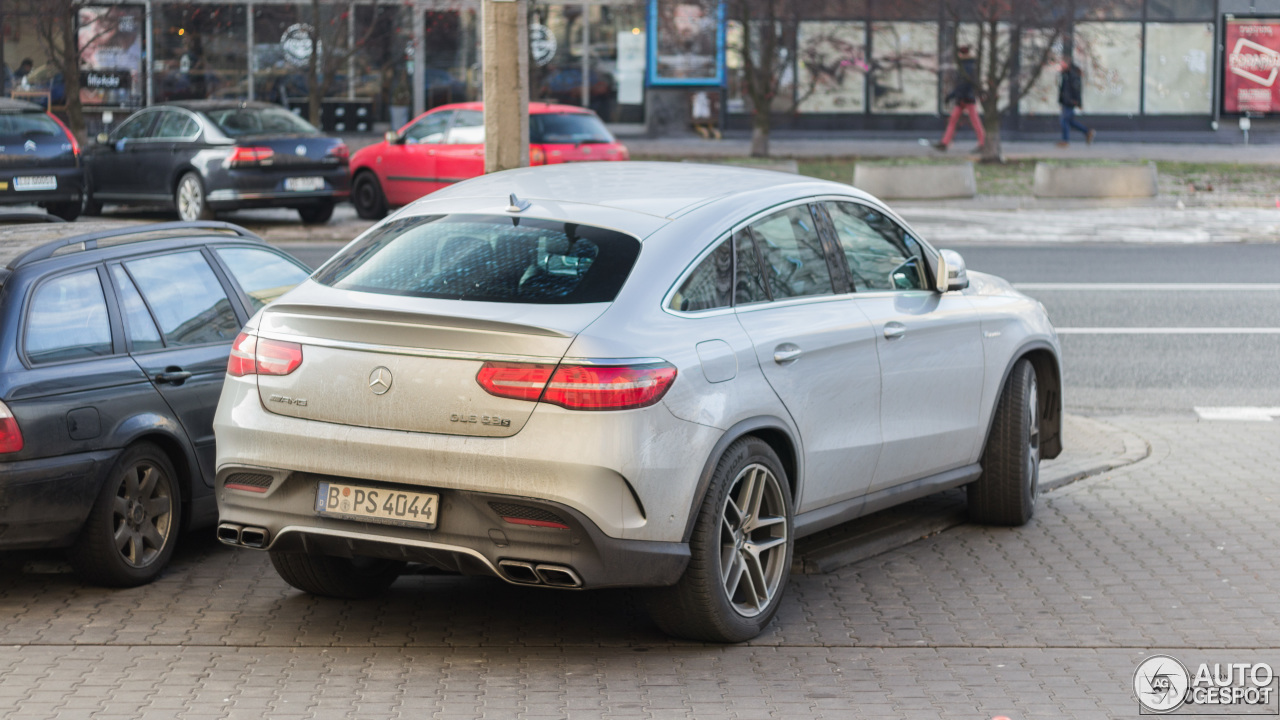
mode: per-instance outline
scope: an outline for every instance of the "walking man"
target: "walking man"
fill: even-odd
[[[1085,135],[1086,143],[1093,144],[1096,132],[1084,125],[1075,118],[1075,113],[1082,105],[1082,91],[1083,85],[1081,69],[1069,60],[1062,60],[1059,78],[1059,103],[1061,107],[1061,140],[1057,143],[1057,147],[1068,147],[1070,142],[1070,130],[1075,129]]]
[[[985,134],[977,107],[977,94],[975,90],[975,83],[978,78],[978,68],[969,46],[964,45],[957,48],[958,62],[958,73],[955,85],[951,92],[946,96],[945,100],[954,102],[946,130],[941,141],[932,145],[936,149],[945,153],[953,140],[961,114],[966,114],[976,134],[978,145],[975,151],[980,150],[985,143]]]

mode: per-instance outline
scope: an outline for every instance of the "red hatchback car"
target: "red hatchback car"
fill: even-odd
[[[468,102],[441,106],[421,115],[382,142],[364,148],[353,154],[350,160],[352,176],[352,201],[361,219],[380,219],[389,208],[404,205],[447,185],[484,174],[484,127],[482,102]],[[594,112],[580,107],[530,102],[530,165],[538,165],[571,162],[628,160],[628,151],[612,135]]]

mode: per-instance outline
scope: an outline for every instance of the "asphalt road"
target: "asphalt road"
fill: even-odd
[[[1088,244],[1045,246],[991,245],[953,246],[965,256],[969,268],[1001,275],[1044,304],[1062,336],[1066,404],[1070,410],[1096,413],[1189,413],[1202,406],[1280,406],[1280,248],[1280,244],[1219,244],[1210,245]],[[342,246],[338,243],[289,243],[282,246],[314,268]]]

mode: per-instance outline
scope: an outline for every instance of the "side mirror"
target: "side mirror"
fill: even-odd
[[[108,144],[109,140],[109,136],[106,132],[102,132],[97,134],[95,138],[97,144],[102,145]]]
[[[403,143],[403,138],[395,131],[387,131],[384,135],[385,141],[390,144],[399,144]]]
[[[967,268],[964,260],[960,254],[953,250],[944,249],[940,251],[941,258],[946,280],[945,291],[963,290],[969,287],[969,279],[967,275]]]

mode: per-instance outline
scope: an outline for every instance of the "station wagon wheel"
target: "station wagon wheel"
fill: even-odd
[[[1033,516],[1039,492],[1038,483],[1041,448],[1041,422],[1038,385],[1035,369],[1030,360],[1022,359],[1015,364],[996,407],[982,462],[982,476],[968,486],[969,513],[975,521],[996,525],[1017,526],[1025,524]]]
[[[214,213],[208,205],[203,184],[198,175],[193,172],[187,172],[180,180],[175,191],[175,206],[180,219],[184,221],[209,220],[214,219]]]
[[[690,563],[677,585],[651,591],[649,609],[656,623],[669,634],[689,639],[716,642],[740,642],[757,636],[774,617],[784,593],[793,555],[792,501],[786,474],[774,450],[760,438],[749,437],[733,442],[720,459],[696,518],[690,545]]]
[[[141,585],[151,581],[162,571],[172,555],[180,523],[180,499],[174,470],[166,454],[154,445],[143,443],[129,448],[121,454],[102,489],[76,542],[69,551],[69,559],[83,578],[97,584],[121,587]]]

